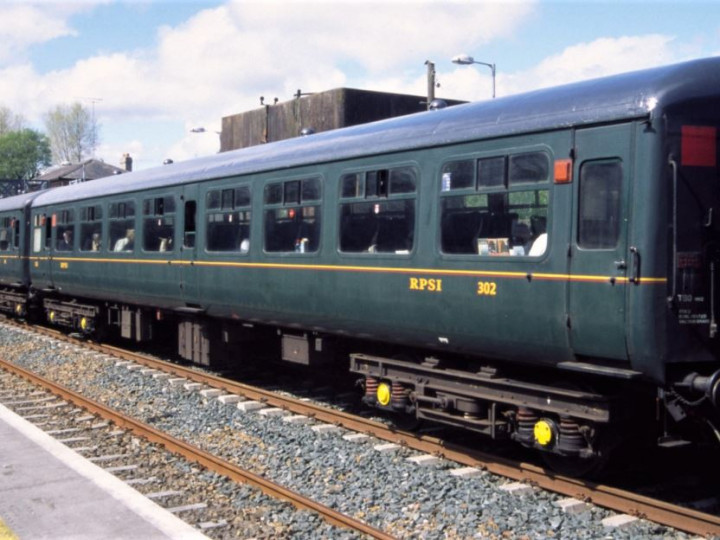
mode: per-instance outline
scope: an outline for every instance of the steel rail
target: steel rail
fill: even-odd
[[[485,453],[473,451],[461,446],[447,443],[437,438],[395,430],[381,423],[285,396],[213,375],[202,373],[193,369],[122,350],[116,347],[93,344],[100,351],[106,352],[201,383],[294,412],[382,439],[445,458],[467,466],[473,466],[514,480],[521,481],[548,490],[694,534],[720,536],[720,517],[609,486],[556,475],[532,464],[518,463]]]
[[[628,514],[691,533],[706,536],[720,536],[720,516],[709,514],[613,487],[559,475],[532,464],[512,461],[495,455],[477,451],[433,437],[396,430],[382,423],[285,396],[213,375],[200,372],[192,368],[178,365],[112,346],[85,342],[93,350],[109,354],[219,389],[234,393],[325,422],[340,426],[350,430],[368,434],[380,439],[445,458],[463,465],[475,467],[502,476],[616,511]],[[78,343],[61,333],[39,327],[40,331],[57,338]]]
[[[149,441],[158,444],[190,461],[195,462],[214,472],[225,476],[237,482],[241,482],[255,487],[271,497],[289,502],[299,509],[315,512],[331,524],[356,531],[377,539],[390,540],[394,537],[367,524],[341,513],[280,485],[244,469],[194,446],[110,408],[5,360],[0,357],[0,367],[46,389],[61,398],[102,417],[120,427],[124,428]]]

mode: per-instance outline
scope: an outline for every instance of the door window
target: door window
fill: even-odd
[[[585,249],[610,249],[616,247],[618,242],[620,231],[622,165],[619,160],[607,161],[587,162],[582,165],[580,171],[580,180],[578,234],[577,245]]]

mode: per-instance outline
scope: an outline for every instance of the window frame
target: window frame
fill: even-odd
[[[105,233],[104,218],[104,208],[101,202],[80,207],[80,215],[78,221],[79,231],[80,229],[79,238],[78,251],[85,253],[99,253],[105,250],[104,233]],[[89,238],[91,249],[85,249],[86,241],[84,229],[89,225],[96,229],[99,226],[100,241],[98,250],[92,250],[92,236],[97,233],[92,232]]]
[[[262,250],[266,255],[293,256],[318,256],[322,248],[323,236],[322,232],[323,218],[324,187],[325,181],[322,175],[313,173],[283,178],[276,178],[268,179],[263,185],[262,208]],[[303,225],[312,223],[314,238],[305,237],[294,239],[292,249],[268,249],[270,234],[270,220],[272,216],[272,228],[279,223],[283,224],[296,222],[299,228]],[[315,194],[308,192],[306,197],[306,185],[310,186],[315,185]],[[297,191],[297,197],[293,196],[293,190]]]
[[[624,161],[618,157],[595,159],[583,161],[578,168],[577,209],[576,217],[577,221],[576,235],[574,240],[578,248],[584,251],[612,251],[618,248],[622,234],[623,196]],[[615,201],[608,201],[609,205],[614,203],[615,217],[614,244],[591,245],[583,241],[583,236],[588,219],[583,219],[583,212],[587,206],[584,197],[584,188],[589,183],[585,172],[587,166],[607,166],[609,165],[617,165],[617,177],[609,180],[617,180]],[[610,216],[606,213],[602,219],[593,221],[607,223]],[[591,199],[596,203],[600,200],[594,191],[595,197]]]
[[[204,205],[203,209],[204,215],[204,251],[215,256],[249,256],[253,223],[252,219],[253,213],[253,191],[251,182],[218,185],[209,187],[203,194]],[[238,216],[238,225],[247,225],[247,235],[244,239],[240,234],[240,242],[237,249],[212,249],[210,245],[209,236],[212,229],[210,216],[223,216],[223,222],[227,215]],[[223,194],[227,192],[232,192],[232,199],[229,209],[223,206]],[[210,197],[217,197],[218,202],[217,206],[211,206]],[[238,197],[241,191],[246,192],[248,199]],[[248,241],[247,248],[243,250],[243,242]]]
[[[421,192],[421,167],[415,162],[398,162],[400,163],[377,164],[371,167],[343,170],[338,178],[337,218],[336,231],[337,240],[336,251],[343,256],[358,257],[388,256],[397,257],[410,257],[417,249],[418,208]],[[347,207],[350,211],[350,215],[364,216],[360,214],[352,214],[353,207],[364,206],[371,208],[370,217],[379,215],[385,207],[396,206],[400,204],[404,205],[402,219],[411,221],[404,236],[405,242],[412,244],[406,249],[378,249],[379,242],[374,235],[371,239],[361,242],[363,249],[349,249],[343,246],[344,242],[345,227],[351,227],[350,222],[346,223]],[[393,171],[397,172],[407,170],[412,172],[413,190],[395,190],[394,188],[398,181],[394,180]],[[352,195],[346,195],[346,180],[353,183]],[[379,228],[380,223],[375,220]],[[357,238],[355,234],[351,239]]]
[[[115,254],[131,254],[135,252],[138,235],[138,201],[132,198],[116,200],[107,202],[106,209],[107,229],[106,233],[107,245],[106,250]],[[133,245],[131,249],[116,250],[115,248],[119,240],[127,237],[127,231],[131,229],[134,232]],[[122,224],[122,235],[114,236],[114,230],[118,224]],[[131,206],[132,212],[128,211]],[[128,226],[132,224],[132,228]]]
[[[16,217],[14,216],[9,215],[0,217],[0,237],[5,236],[4,240],[0,241],[0,253],[7,253],[16,250]],[[2,242],[5,242],[5,248],[2,247]]]
[[[62,207],[52,212],[51,221],[51,225],[53,241],[51,243],[52,248],[51,251],[55,253],[60,253],[67,254],[76,251],[77,242],[76,225],[77,224],[75,207]],[[72,244],[70,249],[66,250],[59,250],[61,236],[68,230],[72,233]]]
[[[544,215],[528,216],[528,221],[536,216],[538,224],[544,223],[544,230],[536,235],[535,240],[543,234],[547,235],[548,240],[544,251],[537,255],[529,255],[530,249],[523,245],[523,255],[514,254],[510,244],[513,237],[513,225],[521,225],[520,219],[515,223],[510,223],[509,237],[485,237],[486,240],[508,240],[508,250],[503,249],[501,253],[492,253],[492,260],[501,259],[535,261],[546,256],[550,248],[549,233],[551,226],[553,179],[553,151],[544,145],[512,149],[502,148],[487,152],[450,156],[441,162],[438,181],[439,189],[435,192],[437,197],[437,235],[436,248],[441,257],[489,260],[490,253],[481,253],[479,240],[476,250],[459,252],[445,251],[444,240],[444,218],[448,199],[477,196],[488,198],[483,208],[490,212],[490,197],[504,194],[504,214],[510,216],[514,207],[522,209],[522,205],[511,204],[511,199],[514,193],[535,193],[535,200],[538,205],[528,207],[529,213],[536,209],[544,209]],[[536,181],[520,181],[511,179],[511,164],[514,157],[541,153],[545,156],[546,172],[544,180]],[[503,160],[503,180],[501,184],[480,185],[480,165],[482,161]],[[469,184],[466,180],[457,188],[452,188],[452,176],[446,176],[451,165],[469,161],[473,165],[464,167],[472,171],[473,179]],[[539,204],[546,197],[545,205]]]
[[[178,226],[178,205],[174,194],[158,194],[156,195],[147,196],[142,199],[142,213],[141,217],[142,231],[142,238],[141,249],[144,254],[172,254],[177,250],[176,241]],[[167,237],[156,234],[152,241],[159,240],[157,249],[148,249],[148,239],[149,229],[148,224],[156,220],[158,221],[157,228],[170,228],[171,234]],[[137,230],[135,236],[135,241],[137,241]]]

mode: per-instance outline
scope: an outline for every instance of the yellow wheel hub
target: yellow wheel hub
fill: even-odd
[[[541,419],[535,424],[533,432],[535,441],[542,446],[547,446],[553,442],[554,436],[554,431],[553,426],[550,421]]]
[[[385,383],[380,383],[377,388],[376,395],[378,401],[381,405],[386,406],[390,403],[391,399],[391,388],[389,384]]]

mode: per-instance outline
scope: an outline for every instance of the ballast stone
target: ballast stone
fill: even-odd
[[[602,520],[602,525],[607,529],[621,529],[627,527],[631,525],[638,520],[638,518],[630,515],[624,514],[620,514],[613,516],[609,517]]]
[[[311,429],[314,432],[318,434],[331,434],[340,432],[342,429],[341,427],[331,424],[319,424],[321,425],[312,426]]]
[[[222,395],[218,396],[218,401],[223,404],[230,404],[237,403],[241,401],[241,397],[239,395],[233,394],[229,394],[227,395]]]
[[[507,484],[499,487],[499,489],[513,495],[526,495],[532,493],[533,489],[531,486],[518,482]]]
[[[362,442],[367,440],[370,438],[369,435],[361,433],[352,433],[343,436],[343,439],[347,441],[354,442]]]
[[[478,476],[482,474],[482,472],[480,469],[473,467],[460,467],[462,468],[453,469],[449,472],[452,476],[460,478],[469,478]]]
[[[237,407],[239,411],[245,412],[249,412],[265,408],[264,404],[258,401],[246,401],[238,403]]]
[[[293,424],[302,425],[311,423],[313,420],[309,417],[305,415],[291,415],[285,416],[282,420],[286,423]]]
[[[407,458],[407,461],[415,464],[419,466],[430,466],[435,465],[441,462],[441,458],[428,454],[424,454],[426,455],[414,456]]]
[[[383,444],[379,444],[372,447],[377,451],[383,453],[387,453],[396,451],[400,449],[400,445],[393,443],[387,443]]]
[[[574,498],[564,498],[554,503],[557,507],[561,509],[564,513],[573,515],[581,513],[590,509],[589,505],[582,501]]]
[[[283,417],[287,416],[291,414],[290,412],[284,409],[278,408],[267,408],[260,410],[258,414],[268,417]]]

